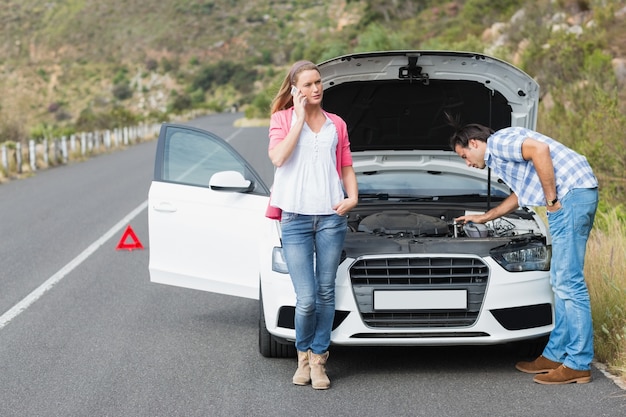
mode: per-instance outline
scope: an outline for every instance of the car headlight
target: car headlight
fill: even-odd
[[[542,242],[535,240],[524,240],[520,241],[514,241],[506,245],[495,248],[490,251],[491,256],[506,270],[512,272],[535,271],[547,271],[550,269],[551,251],[551,247],[546,245]]]
[[[283,255],[281,247],[274,247],[272,254],[272,269],[274,272],[283,273],[287,274],[288,272],[287,265]]]

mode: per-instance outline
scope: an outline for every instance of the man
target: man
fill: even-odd
[[[554,140],[537,132],[522,127],[508,127],[495,132],[484,125],[470,124],[456,130],[450,140],[451,147],[471,167],[483,169],[487,166],[514,191],[499,205],[483,214],[461,216],[455,220],[462,222],[484,223],[512,212],[519,206],[546,206],[550,232],[552,236],[552,251],[550,280],[555,300],[555,327],[542,354],[532,362],[517,362],[516,367],[520,371],[536,375],[534,381],[541,384],[587,383],[591,381],[590,364],[594,356],[592,321],[589,296],[583,273],[586,244],[593,224],[598,202],[598,182],[585,157]]]

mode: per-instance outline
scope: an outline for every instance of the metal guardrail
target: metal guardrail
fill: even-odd
[[[90,132],[84,132],[58,138],[44,139],[40,142],[29,140],[26,146],[19,142],[7,142],[0,144],[0,178],[5,177],[9,178],[55,165],[67,164],[71,159],[82,159],[88,156],[131,145],[135,143],[156,138],[159,133],[160,128],[160,124],[146,124],[109,130]]]

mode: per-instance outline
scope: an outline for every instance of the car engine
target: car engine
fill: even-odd
[[[507,216],[483,224],[471,223],[460,224],[453,220],[459,216],[476,212],[461,210],[454,208],[438,210],[431,208],[418,208],[411,209],[381,210],[357,209],[350,213],[348,220],[349,232],[346,238],[345,248],[348,253],[361,254],[390,253],[409,253],[434,251],[442,253],[450,253],[457,252],[483,254],[490,249],[520,239],[544,240],[541,230],[531,211],[519,210]]]

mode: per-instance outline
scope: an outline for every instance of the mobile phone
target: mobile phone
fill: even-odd
[[[299,91],[295,86],[296,85],[292,85],[291,88],[291,94],[292,96],[296,96]]]

